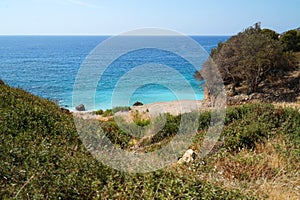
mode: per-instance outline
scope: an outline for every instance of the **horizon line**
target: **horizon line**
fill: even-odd
[[[101,35],[99,34],[0,34],[0,38],[2,36],[59,36],[69,36],[67,37],[75,36],[73,37],[80,36],[89,36],[93,37],[98,36],[105,36],[109,37],[116,36],[179,36],[181,35],[124,35],[106,34]],[[184,35],[181,36],[233,36],[234,35],[218,34],[186,34]]]

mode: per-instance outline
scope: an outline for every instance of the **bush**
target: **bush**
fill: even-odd
[[[151,122],[149,119],[145,120],[144,120],[138,119],[140,120],[136,120],[135,123],[137,125],[143,127],[148,126]]]
[[[272,137],[279,134],[287,134],[290,136],[297,135],[299,138],[299,132],[300,116],[298,110],[290,109],[276,108],[270,104],[247,104],[242,106],[228,109],[227,114],[225,121],[226,126],[224,130],[223,135],[226,139],[225,143],[227,148],[233,150],[231,151],[236,151],[243,148],[252,149],[254,148],[256,143],[263,142]]]
[[[203,112],[202,114],[201,112],[199,119],[199,124],[198,128],[199,132],[200,130],[204,130],[208,129],[209,125],[210,125],[211,117],[211,113],[209,112]]]
[[[104,117],[113,116],[113,114],[112,109],[108,109],[104,111],[102,115]]]
[[[166,121],[164,128],[161,130],[151,138],[151,143],[157,143],[163,140],[173,136],[178,133],[179,127],[181,116],[173,116],[168,113],[166,115],[165,113]]]
[[[105,134],[112,143],[124,149],[128,147],[129,145],[130,140],[134,138],[128,133],[119,128],[115,121],[111,121],[109,122],[105,122],[101,124],[102,129],[104,130]]]
[[[99,110],[98,110],[94,113],[97,115],[103,115],[104,111],[101,109]]]
[[[283,35],[280,39],[280,40],[285,46],[285,50],[288,51],[299,52],[300,50],[300,32],[296,30],[290,30],[283,34]]]
[[[113,116],[114,113],[121,112],[126,112],[131,110],[131,108],[127,106],[117,106],[119,107],[115,107],[112,109],[108,109],[104,111],[101,109],[94,112],[97,115],[103,115],[103,117]]]
[[[122,112],[126,112],[131,110],[132,109],[128,106],[116,106],[118,107],[114,107],[112,110],[113,113]]]
[[[0,193],[1,199],[127,199],[189,199],[193,198],[204,199],[257,199],[254,197],[243,194],[240,190],[220,184],[215,184],[204,178],[188,167],[182,166],[179,173],[172,167],[146,174],[126,174],[112,169],[95,160],[82,143],[78,135],[71,115],[64,114],[58,106],[53,102],[36,97],[19,89],[14,89],[4,85],[0,85],[0,176]],[[228,109],[226,119],[226,126],[224,131],[225,145],[229,150],[237,150],[241,148],[253,148],[257,141],[263,141],[278,134],[282,134],[287,137],[286,146],[287,144],[286,154],[298,163],[300,159],[300,116],[298,110],[285,108],[276,108],[268,104],[252,104]],[[119,129],[115,122],[109,121],[101,124],[106,135],[117,147],[126,149],[133,137]],[[154,138],[152,142],[158,142],[170,138],[177,133],[181,117],[166,115],[167,122],[164,128]],[[206,129],[210,119],[209,112],[200,114],[199,130]],[[98,123],[100,122],[84,121],[83,126],[89,128],[87,123]],[[95,138],[98,130],[89,136]],[[193,169],[197,170],[205,165]]]

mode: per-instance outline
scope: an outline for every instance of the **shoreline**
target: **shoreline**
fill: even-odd
[[[176,101],[166,102],[154,102],[156,103],[145,104],[141,106],[132,106],[131,109],[132,112],[144,113],[148,113],[151,119],[159,116],[161,114],[168,113],[174,116],[195,111],[199,111],[202,109],[207,109],[209,108],[203,100],[174,100]]]
[[[107,110],[112,110],[113,108],[120,107],[127,107],[131,109],[131,110],[135,109],[139,110],[148,109],[157,106],[168,106],[175,107],[175,105],[179,106],[180,105],[185,105],[193,103],[199,107],[203,107],[206,103],[205,104],[204,100],[175,100],[171,101],[163,101],[150,103],[144,104],[140,106],[116,106],[112,108],[104,109],[87,110],[83,111],[77,111],[75,107],[73,108],[72,109],[60,106],[61,109],[65,109],[70,111],[72,113],[92,113],[97,111],[100,110],[106,111]],[[140,109],[137,109],[138,108]]]
[[[168,113],[174,116],[178,116],[178,115],[195,111],[206,111],[211,110],[212,106],[210,104],[207,100],[174,100],[176,101],[162,102],[157,102],[146,104],[139,106],[127,106],[131,109],[127,111],[120,111],[115,113],[111,116],[104,117],[101,115],[96,115],[94,112],[98,110],[88,111],[79,111],[69,110],[72,115],[86,119],[96,119],[102,121],[107,121],[115,116],[119,116],[124,118],[130,121],[133,119],[136,114],[138,114],[140,118],[144,120],[151,119],[151,120],[159,116],[159,115]],[[275,102],[265,102],[273,104],[276,107],[290,107],[298,109],[300,113],[300,101],[290,102],[279,102],[273,101]],[[249,103],[264,102],[257,99],[253,99],[257,101],[248,101],[251,99],[243,100],[239,100],[239,104],[230,105],[227,98],[227,103],[226,107],[241,105]]]
[[[127,119],[132,119],[137,112],[139,116],[143,119],[153,119],[157,117],[162,114],[168,113],[174,116],[195,111],[206,110],[210,109],[210,108],[204,100],[174,100],[176,101],[164,102],[156,102],[139,106],[130,106],[130,110],[128,111],[121,111],[114,114],[114,116],[120,116]],[[96,111],[70,111],[73,115],[81,117],[84,119],[95,119],[102,120],[106,121],[113,117],[112,116],[104,117],[101,115],[97,115],[93,113]]]

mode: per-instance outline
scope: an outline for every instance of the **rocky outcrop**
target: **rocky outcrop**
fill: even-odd
[[[242,84],[239,86],[234,88],[232,84],[225,85],[225,89],[227,97],[227,105],[241,105],[246,103],[257,102],[265,102],[269,103],[276,102],[300,102],[300,86],[299,88],[300,80],[300,69],[296,69],[288,72],[283,72],[279,73],[271,79],[262,82],[259,86],[257,92],[251,94],[247,94],[247,87]],[[213,101],[211,93],[206,86],[204,92],[204,102]]]
[[[204,99],[202,100],[206,101],[210,101],[210,94],[208,89],[205,85],[204,90]]]
[[[258,93],[253,93],[249,95],[243,94],[241,94],[230,97],[227,98],[227,104],[230,105],[241,105],[246,103],[255,102],[270,102],[274,101],[268,94]]]
[[[79,105],[74,108],[78,111],[85,111],[85,106],[82,104]]]

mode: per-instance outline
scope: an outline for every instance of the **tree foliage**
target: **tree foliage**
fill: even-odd
[[[285,50],[288,51],[299,52],[300,50],[300,32],[295,30],[289,30],[280,38],[285,47]]]
[[[249,94],[258,91],[259,84],[270,77],[275,75],[279,72],[286,71],[292,68],[293,64],[292,60],[292,56],[284,51],[284,47],[278,39],[276,32],[266,29],[262,30],[258,23],[248,28],[234,36],[224,43],[220,43],[217,48],[213,49],[211,53],[211,57],[220,72],[225,85],[232,84],[234,88],[240,85],[246,86],[247,92]],[[206,71],[204,64],[202,71]],[[207,62],[212,62],[208,60]]]
[[[279,34],[273,30],[269,29],[263,29],[260,31],[264,34],[269,35],[272,39],[277,40],[279,39]]]

